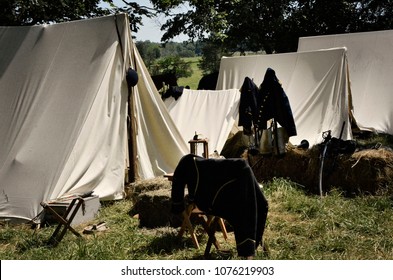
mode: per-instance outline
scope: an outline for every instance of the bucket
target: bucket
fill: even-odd
[[[286,153],[286,144],[288,143],[289,139],[289,138],[286,131],[284,127],[278,127],[275,133],[274,131],[273,133],[272,129],[264,129],[262,132],[262,136],[261,136],[259,149],[261,154],[264,155],[269,155],[273,153],[276,155],[282,155]]]
[[[262,136],[261,136],[259,149],[261,154],[265,155],[272,154],[273,150],[273,143],[272,130],[270,129],[264,129],[262,132]]]
[[[276,146],[274,150],[274,153],[277,155],[282,155],[286,153],[286,144],[288,143],[289,139],[288,135],[285,128],[283,127],[279,127],[278,126],[276,135],[275,135],[277,138],[275,142]]]

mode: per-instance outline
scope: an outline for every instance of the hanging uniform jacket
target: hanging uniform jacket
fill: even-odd
[[[245,77],[244,81],[240,90],[241,94],[240,95],[239,112],[239,116],[238,125],[243,127],[244,133],[247,135],[251,134],[251,128],[253,124],[256,124],[258,113],[258,100],[257,100],[259,93],[257,85],[249,77]]]
[[[172,199],[172,211],[175,213],[181,213],[185,208],[184,200],[185,192],[185,187],[187,184],[189,200],[195,202],[198,208],[207,214],[220,217],[228,221],[233,227],[239,256],[253,256],[257,247],[262,241],[268,210],[268,203],[258,184],[251,168],[245,160],[241,159],[207,159],[191,154],[182,157],[174,172],[171,195]]]
[[[266,129],[267,125],[267,121],[271,119],[275,119],[281,126],[285,128],[287,133],[289,137],[297,135],[297,131],[289,101],[289,100],[282,87],[272,68],[268,68],[265,74],[264,79],[260,86],[259,91],[260,96],[258,105],[259,111],[257,120],[257,124],[260,129]]]

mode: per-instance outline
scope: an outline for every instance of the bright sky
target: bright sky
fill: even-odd
[[[143,17],[142,21],[144,26],[140,26],[139,32],[133,34],[136,38],[137,41],[144,41],[149,40],[152,42],[159,42],[164,32],[163,33],[160,29],[161,24],[165,23],[165,18],[163,17],[150,19],[146,17]],[[129,0],[137,3],[142,6],[153,7],[149,0]],[[178,42],[182,42],[188,39],[185,35],[175,37],[172,41]],[[123,1],[119,0],[113,0],[114,4],[119,7],[124,7],[125,5]]]

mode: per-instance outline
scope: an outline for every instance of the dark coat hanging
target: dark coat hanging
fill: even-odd
[[[257,121],[258,111],[258,104],[260,101],[258,100],[259,94],[258,86],[254,83],[252,79],[248,77],[245,77],[244,81],[240,90],[241,94],[240,96],[239,111],[239,116],[238,125],[243,127],[243,130],[246,135],[251,135],[251,128],[254,123],[255,125]]]
[[[278,79],[273,69],[268,68],[265,74],[264,79],[260,86],[259,91],[260,96],[258,106],[259,110],[257,124],[260,129],[266,129],[267,125],[267,121],[271,119],[275,119],[281,126],[285,128],[287,133],[289,137],[297,135],[297,131],[289,101],[289,100]]]
[[[198,208],[210,215],[218,216],[228,221],[233,227],[239,256],[253,256],[258,245],[261,244],[268,211],[268,203],[258,184],[251,168],[245,160],[241,159],[207,159],[191,154],[182,157],[174,172],[172,187],[172,212],[179,213],[185,209],[184,198],[186,184],[188,189],[189,200],[195,202]]]

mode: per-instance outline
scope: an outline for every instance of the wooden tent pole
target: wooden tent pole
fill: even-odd
[[[128,182],[135,182],[135,181],[138,177],[137,172],[137,168],[136,166],[137,162],[136,157],[137,159],[136,146],[136,121],[134,117],[133,112],[135,112],[134,103],[133,98],[134,100],[134,90],[132,86],[129,91],[129,103],[128,110],[129,122],[128,127],[129,125],[128,134],[128,149],[129,165],[128,178]]]

